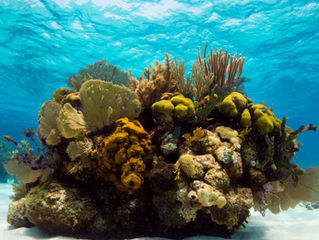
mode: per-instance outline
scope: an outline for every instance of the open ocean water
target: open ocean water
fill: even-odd
[[[67,87],[65,80],[80,68],[101,59],[105,59],[122,69],[131,70],[133,75],[137,77],[143,73],[145,67],[152,64],[157,60],[164,61],[166,51],[171,58],[184,59],[189,71],[197,56],[198,45],[203,49],[207,40],[209,48],[228,50],[231,55],[237,52],[245,56],[244,70],[241,76],[249,78],[250,82],[245,83],[245,91],[254,103],[264,102],[273,109],[278,118],[289,116],[287,124],[295,130],[302,124],[319,124],[319,1],[235,0],[217,0],[213,1],[175,0],[145,1],[113,0],[0,0],[0,136],[8,135],[18,140],[23,128],[37,128],[37,117],[41,104],[52,97],[52,92],[59,87]],[[319,165],[319,134],[314,132],[305,132],[297,139],[303,143],[302,147],[293,160],[304,168]]]

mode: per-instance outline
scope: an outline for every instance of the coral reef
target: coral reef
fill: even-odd
[[[302,126],[294,131],[286,126],[287,118],[279,120],[268,106],[254,103],[243,91],[243,83],[248,80],[241,77],[244,59],[239,55],[230,56],[227,51],[211,50],[206,59],[207,43],[202,57],[198,48],[198,56],[189,73],[185,73],[186,68],[184,60],[171,60],[166,53],[164,65],[158,61],[151,67],[145,68],[143,75],[138,79],[133,77],[130,71],[126,74],[104,60],[91,65],[68,78],[67,83],[71,89],[61,87],[55,91],[51,100],[46,101],[39,111],[37,135],[42,147],[34,139],[35,129],[25,129],[24,134],[36,147],[35,152],[25,139],[20,144],[8,136],[3,137],[16,149],[4,165],[8,173],[15,176],[20,183],[14,186],[14,195],[8,211],[7,220],[13,227],[36,225],[46,231],[58,234],[71,233],[79,235],[87,233],[89,237],[108,239],[124,239],[145,236],[158,236],[179,239],[185,236],[204,234],[228,238],[248,221],[252,207],[263,215],[267,209],[275,213],[286,210],[302,201],[319,202],[319,167],[310,168],[305,171],[291,161],[301,146],[297,141],[298,135],[305,131],[316,131],[317,127],[312,124]]]

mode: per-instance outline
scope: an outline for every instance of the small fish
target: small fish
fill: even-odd
[[[9,136],[6,135],[2,137],[4,137],[4,138],[7,142],[11,142],[16,146],[18,146],[18,143],[15,141]]]
[[[20,137],[25,136],[28,138],[32,139],[36,133],[35,129],[33,127],[29,129],[28,128],[24,128],[22,134],[21,133]]]
[[[277,193],[284,191],[284,188],[281,186],[280,181],[270,181],[272,182],[267,182],[267,183],[263,185],[263,187],[266,192],[270,192]]]

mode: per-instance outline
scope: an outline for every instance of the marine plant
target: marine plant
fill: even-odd
[[[34,151],[26,141],[19,143],[8,136],[4,138],[16,147],[12,157],[5,164],[8,173],[15,175],[21,184],[15,187],[16,194],[9,208],[8,222],[15,227],[36,225],[49,232],[87,234],[121,238],[148,235],[176,238],[197,234],[215,235],[229,237],[247,222],[252,207],[264,214],[267,209],[277,213],[294,206],[301,201],[319,201],[319,167],[303,170],[291,160],[301,146],[297,141],[298,135],[305,131],[316,131],[317,127],[312,124],[302,126],[294,131],[286,126],[287,118],[278,119],[270,108],[263,104],[255,104],[243,91],[243,84],[247,79],[241,77],[244,62],[244,58],[221,50],[212,51],[206,56],[207,46],[206,42],[203,58],[198,48],[198,56],[189,73],[185,73],[186,69],[184,60],[172,59],[165,53],[165,63],[156,62],[152,67],[147,67],[138,79],[103,60],[80,70],[78,74],[68,77],[67,83],[71,89],[61,87],[55,91],[51,100],[46,101],[39,111],[37,136],[43,146]],[[35,131],[25,131],[32,142]]]

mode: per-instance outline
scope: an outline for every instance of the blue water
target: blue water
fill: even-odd
[[[273,107],[277,117],[289,116],[288,125],[296,129],[303,123],[319,124],[319,3],[314,1],[237,0],[195,1],[170,0],[152,1],[108,0],[51,0],[0,0],[0,135],[9,135],[17,139],[24,127],[37,127],[37,115],[41,105],[45,100],[50,99],[55,89],[66,85],[66,78],[88,64],[104,58],[122,69],[131,69],[134,76],[139,76],[147,65],[153,64],[156,59],[163,61],[165,52],[184,59],[189,69],[196,58],[198,46],[204,47],[206,41],[209,40],[209,47],[227,49],[233,55],[236,51],[246,57],[242,76],[252,79],[245,87],[247,93],[256,103],[262,100],[269,106]],[[319,133],[308,132],[301,135],[299,139],[305,144],[294,160],[304,167],[319,165]]]

